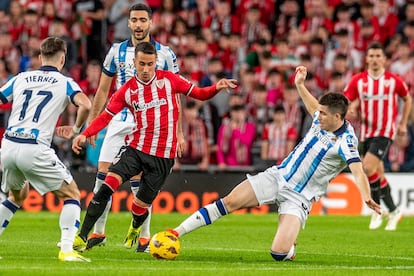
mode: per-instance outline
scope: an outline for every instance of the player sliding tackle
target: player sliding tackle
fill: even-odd
[[[200,209],[184,221],[177,228],[169,230],[179,237],[203,226],[211,224],[223,216],[242,208],[274,203],[278,203],[279,222],[277,231],[270,249],[271,256],[277,261],[292,260],[295,256],[295,243],[301,227],[304,227],[313,203],[326,193],[328,182],[338,174],[348,165],[357,183],[364,201],[370,208],[380,214],[380,206],[371,199],[368,180],[363,170],[361,160],[357,148],[357,138],[351,125],[344,119],[348,108],[348,101],[342,94],[330,93],[323,95],[318,102],[305,87],[304,82],[308,71],[303,65],[296,68],[295,84],[308,112],[313,116],[312,126],[299,144],[283,161],[280,165],[271,167],[255,176],[247,175],[247,179],[238,184],[228,195],[221,199]]]

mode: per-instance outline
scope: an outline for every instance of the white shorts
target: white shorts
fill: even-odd
[[[300,219],[302,227],[304,227],[309,213],[311,209],[312,204],[313,203],[300,194],[292,190],[288,187],[285,179],[280,174],[276,166],[273,166],[264,171],[253,176],[251,175],[246,175],[253,189],[260,206],[261,205],[266,204],[272,204],[276,203],[278,206],[278,214],[288,214],[297,216]]]
[[[114,117],[108,125],[106,134],[103,141],[100,152],[99,157],[99,162],[107,162],[111,163],[116,155],[118,154],[121,147],[125,145],[125,137],[127,134],[131,134],[132,130],[135,125],[134,121],[119,121]]]
[[[53,149],[45,145],[39,144],[25,144],[12,142],[4,138],[2,142],[1,161],[3,172],[1,189],[6,193],[9,189],[18,190],[22,189],[26,180],[30,182],[31,186],[42,195],[51,191],[59,190],[63,181],[69,184],[73,181],[73,177],[67,168],[58,158]]]

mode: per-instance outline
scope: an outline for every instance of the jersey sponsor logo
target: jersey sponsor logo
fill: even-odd
[[[132,102],[132,104],[134,108],[135,111],[143,111],[147,109],[161,106],[167,104],[167,100],[163,98],[161,99],[157,99],[153,100],[150,102],[146,103]]]
[[[366,95],[364,94],[363,96],[364,100],[368,101],[371,100],[386,100],[388,99],[388,95]]]

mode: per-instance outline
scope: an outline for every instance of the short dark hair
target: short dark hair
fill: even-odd
[[[281,104],[276,105],[273,109],[273,112],[274,114],[279,113],[286,113],[286,111],[283,105]]]
[[[40,53],[43,57],[48,58],[54,57],[58,52],[62,52],[66,55],[67,48],[66,43],[63,39],[56,37],[49,37],[45,39],[41,42],[40,49]]]
[[[368,50],[372,49],[376,50],[380,49],[378,50],[382,50],[382,51],[385,55],[385,50],[383,45],[379,42],[377,41],[373,41],[375,42],[370,43],[367,48],[367,53],[368,51]]]
[[[338,93],[327,93],[322,96],[319,100],[319,104],[322,105],[327,106],[329,111],[332,113],[339,113],[341,117],[341,119],[344,119],[348,109],[349,100],[342,94]]]
[[[150,42],[141,42],[137,44],[135,48],[135,56],[139,53],[137,52],[142,52],[145,54],[152,54],[157,55],[157,52],[155,46]]]
[[[148,16],[151,20],[152,16],[152,11],[150,7],[145,4],[141,3],[140,3],[132,5],[129,9],[129,17],[132,11],[146,11],[148,14]]]

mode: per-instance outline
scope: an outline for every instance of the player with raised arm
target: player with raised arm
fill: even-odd
[[[133,61],[135,46],[140,42],[145,41],[149,41],[154,45],[157,50],[157,68],[170,71],[177,74],[179,70],[175,54],[170,48],[155,41],[150,37],[150,30],[152,22],[152,14],[151,9],[146,5],[141,3],[130,6],[129,13],[128,26],[131,30],[131,38],[125,41],[118,43],[114,43],[106,55],[100,80],[93,102],[92,112],[90,116],[91,120],[97,117],[102,111],[107,101],[110,88],[114,77],[116,78],[116,88],[119,88],[135,75],[135,69]],[[98,191],[102,184],[108,171],[109,166],[120,149],[125,143],[125,136],[130,133],[135,124],[133,116],[126,107],[123,111],[116,115],[108,125],[106,134],[99,155],[98,170],[95,183],[94,194]],[[125,248],[131,248],[138,241],[137,252],[143,252],[147,250],[150,236],[150,207],[148,218],[140,230],[131,223],[124,244]],[[111,199],[110,199],[104,212],[95,225],[94,231],[88,239],[86,248],[90,249],[94,246],[101,245],[106,242],[105,228],[107,217],[111,207]],[[140,176],[135,176],[130,180],[132,193],[136,194],[140,181]],[[179,144],[181,148],[183,141],[181,127],[179,126],[178,131]],[[94,145],[95,135],[91,139],[92,146]]]
[[[253,176],[247,174],[247,179],[238,184],[227,196],[203,207],[186,219],[177,228],[169,230],[178,237],[204,226],[211,224],[225,215],[242,208],[254,207],[259,205],[277,203],[279,216],[278,228],[270,249],[271,256],[277,261],[292,260],[295,256],[295,243],[301,227],[304,227],[313,203],[326,193],[328,182],[338,174],[348,165],[355,179],[365,203],[376,212],[380,212],[379,205],[371,199],[368,181],[363,169],[357,148],[357,139],[352,126],[344,119],[348,108],[348,100],[342,94],[330,93],[323,95],[318,102],[307,89],[304,84],[308,69],[302,66],[296,68],[295,84],[308,112],[312,115],[312,126],[299,144],[281,163]]]
[[[9,190],[9,197],[0,206],[0,234],[4,231],[15,213],[20,207],[28,194],[29,183],[42,195],[48,192],[53,192],[63,203],[59,223],[61,231],[60,250],[58,259],[62,261],[91,261],[72,250],[74,239],[80,223],[80,192],[71,174],[50,146],[58,119],[70,101],[78,106],[77,116],[74,126],[61,126],[56,131],[57,135],[64,138],[69,138],[78,133],[86,121],[92,104],[74,81],[59,72],[65,63],[66,43],[59,38],[50,37],[41,42],[40,53],[42,65],[39,70],[30,71],[21,73],[10,80],[0,89],[0,99],[2,103],[12,102],[12,109],[2,144],[1,161],[3,171],[2,186],[3,191]]]
[[[142,173],[141,182],[132,204],[133,226],[138,229],[148,216],[148,208],[159,192],[172,169],[177,152],[177,124],[179,112],[178,94],[183,94],[201,100],[210,99],[222,90],[236,87],[235,79],[222,79],[212,86],[201,88],[195,86],[184,78],[169,71],[161,70],[156,70],[157,52],[153,44],[149,42],[142,42],[136,45],[134,63],[136,70],[136,75],[128,81],[114,93],[104,111],[78,136],[73,141],[72,148],[75,153],[79,152],[88,137],[95,135],[109,123],[115,115],[128,108],[135,120],[135,125],[126,138],[127,145],[122,147],[109,168],[103,184],[95,194],[88,207],[86,215],[79,234],[75,239],[74,248],[81,251],[85,249],[87,237],[96,221],[102,214],[110,197],[118,189],[120,185],[133,176]]]

